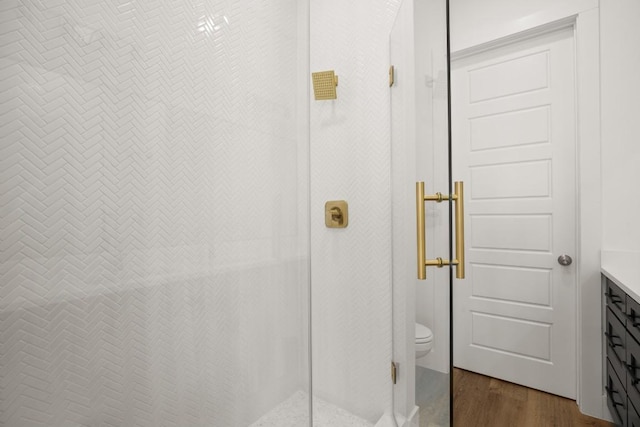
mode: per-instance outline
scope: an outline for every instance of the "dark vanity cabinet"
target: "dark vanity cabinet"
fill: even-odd
[[[605,310],[604,332],[606,347],[606,388],[608,406],[616,424],[623,426],[629,426],[640,427],[640,304],[628,295],[619,287],[603,275]]]

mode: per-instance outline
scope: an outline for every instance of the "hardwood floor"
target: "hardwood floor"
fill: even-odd
[[[579,412],[578,407],[574,401],[467,371],[454,369],[454,427],[541,427],[554,426],[563,427],[584,426],[613,427],[613,424],[583,415]]]

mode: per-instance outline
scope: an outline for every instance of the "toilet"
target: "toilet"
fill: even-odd
[[[433,334],[431,330],[427,327],[421,324],[417,323],[415,325],[415,354],[416,359],[422,358],[428,354],[431,350],[433,346]]]

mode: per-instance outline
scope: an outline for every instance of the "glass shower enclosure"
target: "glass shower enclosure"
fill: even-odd
[[[316,426],[396,427],[416,414],[414,326],[416,319],[434,330],[434,347],[426,362],[435,371],[449,375],[448,267],[428,272],[426,289],[415,282],[415,181],[426,181],[427,191],[451,192],[447,170],[447,105],[445,2],[404,0],[362,1],[337,18],[327,2],[288,0],[266,1],[246,0],[4,0],[0,12],[0,426],[106,426]],[[317,206],[324,204],[329,184],[318,185],[322,161],[333,162],[334,153],[314,141],[337,134],[349,112],[361,110],[364,118],[341,136],[361,141],[340,159],[345,170],[357,166],[353,159],[380,160],[364,166],[353,201],[353,223],[344,235],[328,237]],[[397,82],[391,89],[391,126],[386,105],[370,102],[388,98],[384,66],[379,77],[370,69],[371,52],[385,51],[386,45],[366,45],[372,33],[384,40],[388,33],[362,17],[362,27],[354,27],[353,13],[372,13],[387,25],[400,8],[391,37],[391,58],[397,68]],[[310,104],[310,68],[326,60],[312,55],[314,49],[344,62],[340,100],[334,104]],[[452,259],[449,202],[427,207],[427,253]],[[382,226],[374,240],[391,259],[370,259],[367,250],[360,250],[360,272],[350,266],[346,257],[375,233],[365,226],[387,222],[391,237]],[[318,33],[329,22],[346,53],[336,56],[323,34],[313,35],[314,12],[318,14]],[[376,157],[369,156],[368,125],[373,116],[392,137],[379,137]],[[366,223],[366,200],[385,197],[389,191],[392,214],[379,207],[377,221]],[[435,44],[425,50],[416,49],[408,24]],[[442,410],[449,404],[449,384],[432,392]],[[369,49],[353,57],[354,42]],[[416,94],[424,96],[422,104],[406,104]],[[344,36],[364,27],[355,40]],[[350,241],[350,231],[365,239]],[[425,309],[415,300],[429,301]]]
[[[393,219],[394,360],[400,362],[401,374],[394,395],[395,412],[404,413],[411,420],[419,419],[419,426],[450,426],[453,420],[453,389],[451,292],[454,276],[464,278],[464,228],[457,220],[463,217],[463,184],[451,182],[451,157],[448,24],[448,0],[403,0],[390,35],[391,82],[391,168]],[[418,335],[426,327],[431,334]]]
[[[130,1],[74,0],[8,0],[0,5],[0,136],[0,338],[0,425],[14,426],[248,426],[262,419],[263,425],[279,425],[274,407],[286,412],[293,426],[309,424],[308,131],[308,87],[306,79],[281,79],[287,72],[308,69],[308,4],[297,0],[259,1],[150,0]]]

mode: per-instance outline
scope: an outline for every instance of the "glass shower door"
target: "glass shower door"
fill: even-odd
[[[394,333],[394,362],[401,364],[400,376],[394,390],[396,413],[415,419],[418,415],[422,426],[449,426],[452,417],[451,308],[452,274],[464,275],[464,253],[455,251],[452,242],[455,218],[462,218],[462,185],[451,183],[450,152],[448,58],[448,2],[444,0],[404,0],[390,36],[390,55],[392,67],[390,71],[392,145],[393,241]]]
[[[0,426],[211,426],[284,425],[283,420],[309,424],[307,192],[308,177],[307,84],[293,85],[281,76],[308,66],[308,1],[147,0],[129,1],[79,0],[9,0],[0,7],[0,389]]]

